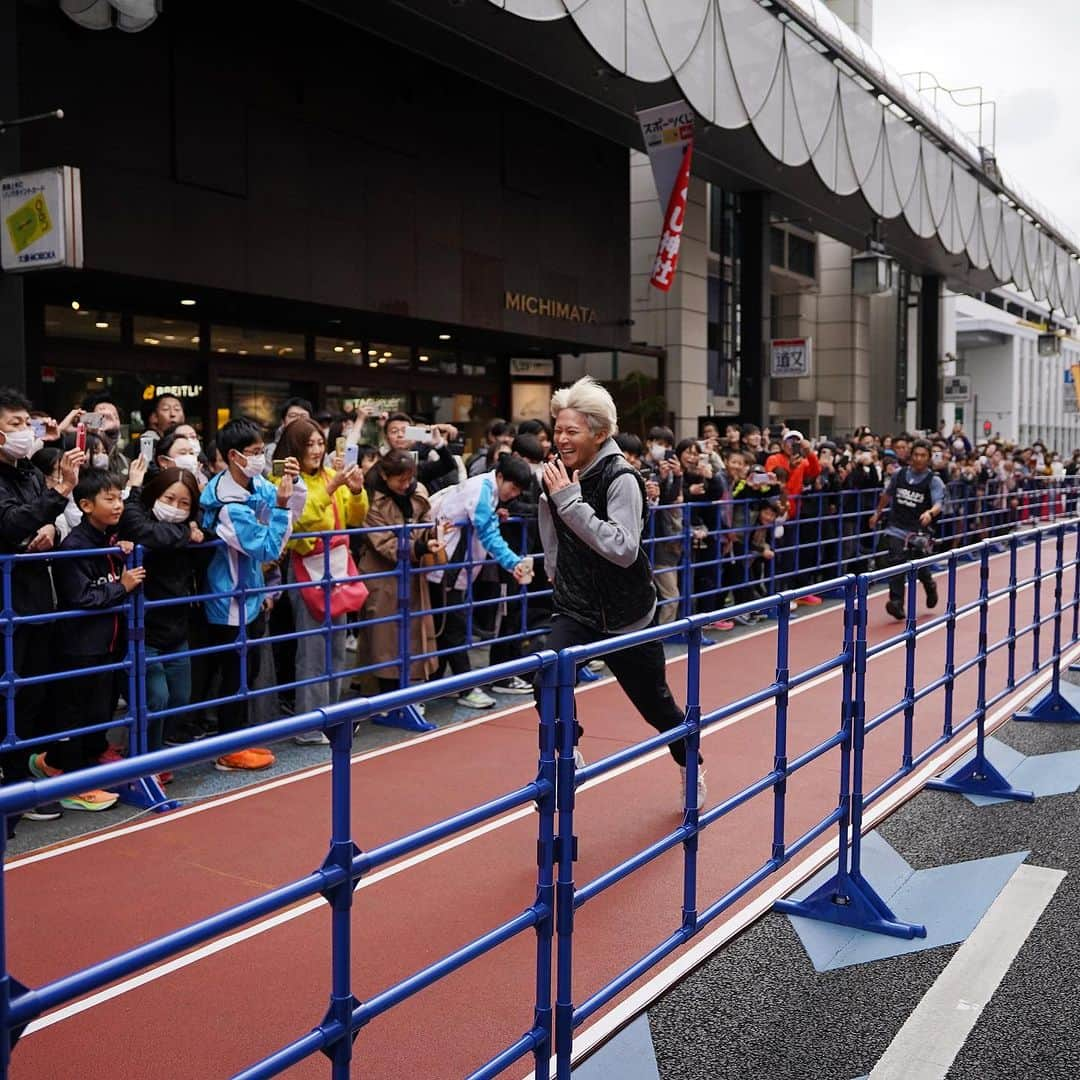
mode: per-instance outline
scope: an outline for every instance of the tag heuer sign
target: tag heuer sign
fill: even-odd
[[[811,372],[812,342],[809,337],[799,339],[772,339],[771,344],[771,353],[770,374],[772,378],[794,378],[810,376]]]
[[[18,272],[60,266],[79,268],[83,264],[80,172],[77,168],[62,166],[0,179],[0,264],[4,270]]]
[[[951,402],[956,403],[969,401],[971,396],[971,381],[969,376],[953,376],[944,380],[942,400],[947,403]]]

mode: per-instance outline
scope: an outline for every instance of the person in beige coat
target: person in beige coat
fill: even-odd
[[[369,486],[370,504],[366,521],[367,527],[387,526],[386,531],[365,532],[359,566],[361,574],[383,573],[397,569],[402,525],[431,522],[430,504],[425,488],[417,483],[415,461],[410,453],[391,449],[373,468]],[[363,627],[358,639],[358,664],[386,663],[375,672],[382,692],[398,688],[400,672],[399,622],[386,621]],[[368,580],[369,595],[363,610],[364,620],[384,618],[398,613],[398,577],[387,576]],[[438,556],[443,552],[443,544],[434,525],[425,529],[409,528],[410,565],[417,569],[425,555]],[[436,637],[433,615],[413,615],[410,621],[410,657],[435,651]],[[429,611],[431,606],[427,575],[415,572],[411,577],[410,608],[412,612]],[[434,657],[410,663],[410,682],[424,681],[434,673],[437,663]]]

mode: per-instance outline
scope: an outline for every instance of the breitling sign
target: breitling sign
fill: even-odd
[[[596,324],[598,320],[595,309],[587,306],[547,297],[542,297],[521,292],[505,291],[504,309],[540,317],[544,317],[581,324]]]

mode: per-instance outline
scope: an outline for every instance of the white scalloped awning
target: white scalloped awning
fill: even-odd
[[[693,107],[707,122],[730,130],[750,126],[771,155],[788,166],[811,164],[826,187],[840,196],[860,192],[881,219],[903,218],[917,237],[937,239],[949,254],[966,253],[972,264],[1076,316],[1080,316],[1080,265],[1071,255],[1080,248],[1049,213],[1003,177],[1003,182],[1030,210],[1036,220],[1028,219],[979,181],[972,170],[982,170],[979,149],[819,0],[789,0],[814,29],[822,46],[867,68],[894,103],[929,118],[951,152],[946,153],[827,57],[796,28],[754,0],[488,0],[508,13],[539,22],[571,18],[595,51],[616,71],[647,84],[673,78]],[[1041,228],[1050,227],[1072,247],[1066,250]]]

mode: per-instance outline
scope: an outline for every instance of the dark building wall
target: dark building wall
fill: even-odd
[[[50,4],[23,3],[19,12],[22,111],[62,106],[64,122],[34,125],[23,134],[23,169],[63,163],[82,167],[86,268],[500,330],[539,334],[601,346],[627,343],[629,259],[628,171],[626,150],[425,59],[288,0],[257,5],[186,0],[170,4],[154,26],[139,34],[82,31]],[[594,310],[597,322],[573,322],[505,310],[506,291],[582,305]]]

